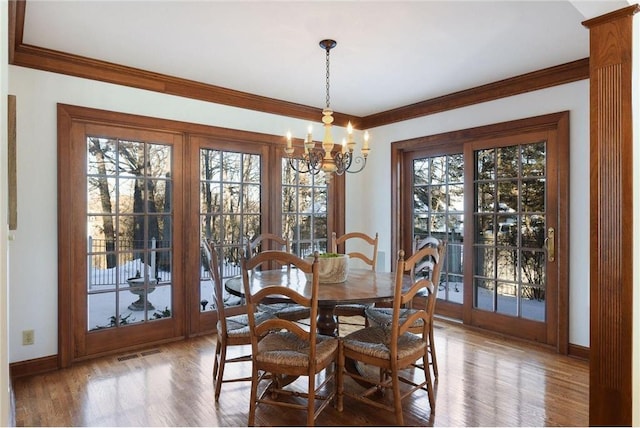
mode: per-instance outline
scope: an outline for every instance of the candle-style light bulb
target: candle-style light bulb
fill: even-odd
[[[309,125],[307,129],[308,133],[307,134],[307,142],[311,142],[313,140],[312,135],[312,125]]]
[[[347,150],[351,153],[354,151],[355,146],[355,142],[353,134],[353,127],[350,121],[349,120],[347,127],[348,139],[346,147],[347,148],[343,150],[343,152]]]

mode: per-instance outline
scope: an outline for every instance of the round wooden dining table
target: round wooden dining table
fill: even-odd
[[[337,332],[337,323],[334,314],[334,309],[337,304],[362,303],[372,303],[390,301],[394,298],[395,273],[389,272],[376,272],[369,269],[350,269],[346,281],[338,283],[319,283],[317,331],[321,334],[336,336]],[[280,270],[250,271],[249,276],[252,294],[269,285],[284,285],[291,288],[306,297],[311,297],[311,285],[304,273],[296,269],[284,268]],[[224,287],[229,293],[244,298],[244,292],[241,275],[227,280]]]

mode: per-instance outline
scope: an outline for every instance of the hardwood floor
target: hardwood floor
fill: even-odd
[[[247,426],[249,382],[223,384],[219,403],[215,405],[213,397],[212,367],[215,343],[210,335],[131,353],[88,361],[60,371],[16,379],[13,384],[16,403],[16,426]],[[430,415],[426,392],[418,391],[405,401],[404,417],[406,425],[419,426],[588,426],[589,367],[587,362],[557,354],[545,348],[480,332],[447,322],[437,320],[435,335],[440,377],[436,390],[436,412]],[[394,415],[345,398],[344,411],[340,413],[330,406],[318,418],[318,425],[345,426],[394,425]],[[256,424],[262,426],[305,425],[305,412],[262,407],[257,410]],[[250,370],[250,365],[230,364],[227,368],[229,377]],[[357,388],[354,384],[346,383],[344,388]]]

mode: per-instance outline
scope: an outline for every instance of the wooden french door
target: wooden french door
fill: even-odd
[[[555,346],[558,340],[558,264],[556,260],[556,231],[567,226],[558,224],[557,168],[553,167],[557,161],[557,143],[553,133],[542,131],[472,142],[465,146],[465,162],[468,166],[466,173],[465,193],[472,196],[465,201],[469,220],[465,238],[469,244],[465,249],[466,258],[470,261],[465,268],[465,315],[471,325]]]
[[[70,290],[70,303],[61,302],[61,308],[67,307],[68,313],[60,315],[70,320],[70,334],[61,330],[65,347],[61,351],[62,364],[114,351],[179,337],[185,334],[183,265],[181,259],[183,245],[181,227],[183,215],[182,190],[182,169],[183,137],[180,133],[156,131],[77,120],[70,125],[69,139],[59,145],[61,162],[59,198],[60,230],[60,266],[61,290]]]
[[[467,324],[550,345],[565,353],[568,348],[568,158],[568,116],[565,112],[535,118],[404,141],[392,144],[392,153],[400,181],[396,198],[401,222],[395,225],[398,237],[396,251],[400,248],[410,251],[412,239],[416,236],[432,235],[447,242],[447,252],[440,280],[437,308],[439,314],[459,319]]]

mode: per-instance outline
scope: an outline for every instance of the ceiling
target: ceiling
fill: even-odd
[[[321,108],[325,105],[325,53],[318,43],[323,38],[336,39],[337,47],[331,51],[330,84],[331,108],[357,116],[366,116],[511,77],[589,57],[589,34],[582,21],[630,5],[627,0],[585,1],[296,1],[77,1],[29,0],[26,4],[22,43],[55,50],[294,103]]]

